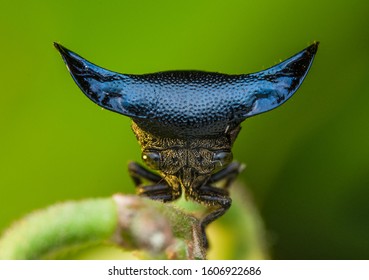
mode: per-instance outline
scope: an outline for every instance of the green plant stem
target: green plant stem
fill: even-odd
[[[110,242],[124,248],[142,250],[151,258],[158,257],[172,259],[205,259],[205,252],[200,243],[198,228],[198,220],[171,206],[135,196],[117,194],[110,198],[90,199],[79,201],[73,201],[57,204],[30,214],[17,222],[6,231],[0,240],[0,259],[43,259],[61,250],[101,242]]]

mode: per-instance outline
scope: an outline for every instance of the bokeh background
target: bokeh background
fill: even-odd
[[[248,188],[249,197],[260,214],[266,232],[264,237],[268,253],[267,258],[278,259],[369,259],[369,2],[364,0],[298,1],[287,0],[277,1],[132,1],[7,1],[1,0],[0,19],[0,97],[0,231],[30,211],[64,200],[106,196],[118,192],[133,193],[134,189],[126,170],[127,163],[131,160],[140,161],[140,151],[130,127],[129,119],[99,108],[85,97],[71,79],[59,55],[51,44],[57,41],[98,65],[120,72],[141,73],[178,69],[193,69],[231,73],[247,73],[261,70],[293,55],[316,40],[321,42],[315,61],[303,85],[294,97],[280,108],[245,121],[234,148],[235,158],[248,166],[238,180]],[[237,229],[243,215],[236,217],[228,216],[216,222],[217,226]],[[237,254],[226,252],[220,258],[240,258]],[[238,237],[239,244],[249,241]],[[234,238],[225,235],[224,240]]]

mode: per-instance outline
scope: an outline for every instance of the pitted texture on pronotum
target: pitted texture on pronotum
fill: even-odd
[[[93,101],[103,107],[130,117],[143,129],[152,133],[170,137],[217,136],[222,134],[227,130],[237,127],[243,120],[254,115],[268,111],[280,105],[292,96],[302,82],[310,67],[317,49],[317,42],[289,59],[275,66],[263,71],[251,74],[234,75],[197,71],[171,71],[140,75],[121,74],[100,68],[60,45],[56,45],[68,67],[71,74],[75,81],[86,95]]]
[[[130,163],[128,169],[140,195],[165,202],[172,201],[180,197],[183,190],[186,197],[203,204],[209,207],[209,213],[200,221],[204,247],[208,245],[204,227],[224,214],[231,205],[228,189],[230,185],[242,169],[242,165],[232,161],[231,149],[240,129],[240,124],[247,118],[274,109],[289,99],[302,83],[311,65],[319,43],[314,44],[274,67],[252,74],[234,75],[197,71],[171,71],[140,75],[121,74],[104,69],[91,63],[60,45],[54,44],[62,56],[73,78],[81,89],[92,101],[105,108],[130,117],[133,121],[132,128],[141,146],[142,158],[148,166],[160,174],[154,173],[135,163]],[[213,186],[220,181],[225,181],[222,187]],[[150,185],[144,185],[142,180],[148,181]]]

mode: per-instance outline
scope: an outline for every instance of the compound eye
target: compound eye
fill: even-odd
[[[232,153],[231,152],[221,151],[215,153],[213,159],[217,165],[219,167],[220,167],[224,166],[228,164],[232,161],[233,157]]]
[[[142,154],[142,158],[147,165],[151,168],[155,170],[158,170],[160,166],[160,162],[161,158],[160,153],[153,151],[144,151]]]

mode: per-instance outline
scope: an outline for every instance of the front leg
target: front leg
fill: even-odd
[[[224,189],[228,189],[234,180],[236,179],[237,175],[243,171],[245,167],[245,165],[235,161],[231,163],[228,166],[221,170],[216,173],[212,174],[208,182],[210,184],[216,183],[224,179],[225,181],[222,187]]]
[[[210,212],[200,221],[200,225],[203,242],[206,249],[208,246],[208,242],[205,230],[206,226],[223,215],[230,208],[232,201],[229,195],[228,189],[239,173],[244,169],[244,165],[237,162],[233,162],[225,168],[212,175],[209,179],[206,186],[205,184],[194,191],[194,199],[200,203],[211,207]],[[221,189],[211,185],[211,184],[219,182],[218,181],[225,180],[225,181]]]
[[[158,200],[163,202],[167,202],[175,200],[181,196],[181,189],[179,188],[175,190],[174,188],[170,187],[166,181],[160,176],[148,170],[142,166],[137,163],[131,162],[128,167],[129,173],[137,189],[137,193],[141,196],[147,197],[153,200]],[[143,179],[153,183],[152,185],[143,185]]]
[[[203,247],[208,248],[209,246],[208,241],[205,230],[207,225],[220,217],[230,208],[232,201],[229,195],[227,190],[218,188],[208,185],[203,185],[193,193],[193,198],[198,202],[202,204],[210,207],[210,211],[200,222],[200,228],[202,239]]]

